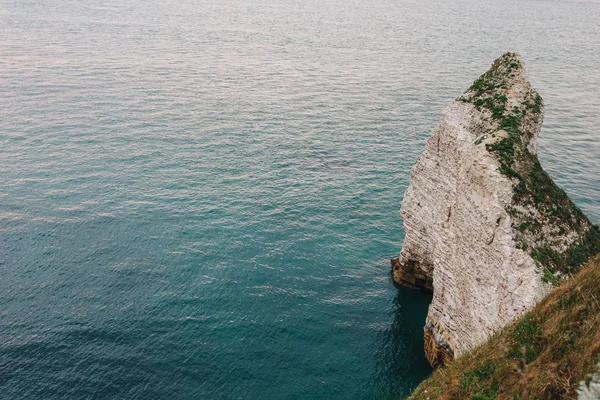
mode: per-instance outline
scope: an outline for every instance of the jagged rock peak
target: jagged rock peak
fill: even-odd
[[[533,154],[537,154],[537,140],[543,117],[543,101],[541,97],[531,86],[527,79],[526,73],[520,55],[508,52],[494,61],[490,69],[476,80],[471,86],[458,100],[467,103],[472,103],[478,111],[482,111],[484,119],[478,128],[483,132],[494,131],[500,129],[510,132],[517,133],[523,142]]]
[[[410,184],[405,194],[401,210],[405,229],[405,238],[400,257],[392,261],[395,282],[434,291],[425,326],[425,353],[432,366],[445,364],[454,357],[481,343],[496,330],[509,323],[540,300],[559,279],[575,269],[590,256],[600,251],[600,233],[543,170],[537,158],[537,142],[543,119],[543,100],[528,82],[522,60],[517,53],[507,53],[494,61],[490,69],[475,81],[468,90],[442,111],[440,121],[428,140],[423,154],[411,172]]]

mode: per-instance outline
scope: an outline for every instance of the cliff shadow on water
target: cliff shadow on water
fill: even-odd
[[[397,399],[407,397],[415,387],[433,371],[422,351],[424,345],[423,330],[428,308],[433,296],[429,293],[401,286],[395,283],[396,292],[390,312],[392,316],[392,323],[382,335],[379,348],[376,355],[377,361],[377,368],[372,380],[375,394],[373,398],[382,399]]]

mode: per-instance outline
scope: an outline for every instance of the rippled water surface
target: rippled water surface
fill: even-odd
[[[546,116],[540,144],[541,163],[595,223],[600,221],[600,4],[594,1],[228,0],[133,1],[99,0],[0,0],[0,394],[8,399],[399,399],[430,372],[422,354],[422,328],[429,299],[421,294],[392,285],[388,260],[399,252],[403,234],[398,212],[410,171],[443,106],[459,94],[505,50],[521,51],[532,81],[546,101]]]

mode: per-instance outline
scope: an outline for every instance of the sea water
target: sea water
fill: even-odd
[[[419,292],[397,287],[391,281],[389,259],[398,255],[404,235],[398,212],[410,173],[443,106],[456,97],[504,51],[520,51],[533,84],[546,101],[546,115],[539,146],[542,165],[594,222],[600,222],[600,4],[594,1],[384,0],[0,0],[0,399],[400,399],[431,372],[423,354],[422,329],[430,297]]]

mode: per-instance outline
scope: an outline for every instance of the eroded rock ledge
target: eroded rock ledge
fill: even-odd
[[[543,119],[543,101],[527,80],[520,56],[514,53],[507,53],[494,61],[490,70],[477,79],[467,91],[443,110],[440,121],[428,140],[423,154],[411,172],[410,184],[405,194],[401,210],[405,229],[405,238],[400,258],[392,260],[394,280],[400,284],[434,291],[425,326],[425,353],[433,366],[446,364],[454,357],[481,343],[490,335],[528,309],[546,295],[550,287],[600,250],[600,233],[543,170],[537,158],[537,142]]]

